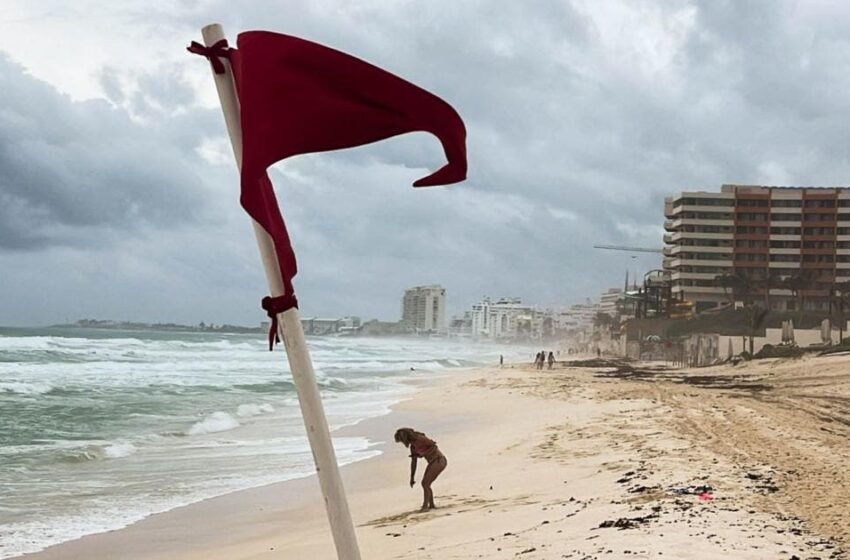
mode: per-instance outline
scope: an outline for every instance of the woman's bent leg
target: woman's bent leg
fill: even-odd
[[[424,494],[423,499],[423,509],[435,508],[433,493],[431,486],[436,479],[447,466],[447,459],[442,455],[441,457],[428,464],[422,480],[422,485]]]

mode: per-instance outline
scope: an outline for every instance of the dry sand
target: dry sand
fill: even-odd
[[[590,361],[583,367],[556,366],[555,370],[539,372],[525,366],[463,372],[422,390],[388,416],[351,427],[346,431],[388,441],[395,426],[412,425],[436,439],[448,457],[449,467],[435,485],[438,511],[417,513],[422,490],[407,488],[407,452],[397,444],[384,444],[382,456],[343,468],[364,559],[602,559],[606,558],[775,559],[845,558],[842,548],[850,548],[850,357],[830,357],[776,360],[695,370],[668,370],[662,366],[618,367]],[[34,559],[203,559],[208,560],[335,559],[315,480],[311,478],[228,495],[152,517],[123,530],[82,539],[30,556]],[[711,499],[673,490],[709,486]]]

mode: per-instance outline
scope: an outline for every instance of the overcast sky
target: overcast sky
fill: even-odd
[[[482,296],[517,296],[540,306],[568,305],[622,283],[625,269],[644,271],[661,265],[659,256],[593,250],[594,243],[660,247],[664,196],[686,189],[717,190],[722,183],[829,186],[850,184],[850,4],[839,1],[697,1],[582,0],[555,2],[285,0],[225,1],[4,0],[0,6],[0,325],[40,325],[87,317],[150,321],[258,323],[263,317],[257,303],[267,290],[249,223],[238,204],[238,182],[207,62],[184,51],[205,23],[220,22],[232,39],[241,30],[264,29],[297,35],[341,49],[383,67],[443,97],[459,111],[468,128],[469,181],[451,187],[413,190],[411,182],[444,163],[439,143],[427,134],[414,134],[354,150],[296,158],[277,165],[272,174],[300,264],[295,283],[304,315],[398,318],[405,287],[436,282],[447,287],[450,311],[458,312]]]

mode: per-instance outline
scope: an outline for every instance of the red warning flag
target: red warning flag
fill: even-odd
[[[434,186],[460,182],[466,178],[467,168],[464,123],[456,111],[442,99],[384,70],[345,53],[296,37],[263,31],[252,31],[239,34],[236,49],[212,51],[210,59],[214,61],[225,52],[233,67],[240,104],[242,135],[241,203],[248,213],[269,232],[274,239],[287,289],[296,271],[294,257],[266,170],[277,161],[296,155],[355,147],[409,132],[420,131],[432,133],[442,144],[448,163],[437,171],[415,182],[414,186]]]
[[[290,306],[295,305],[291,281],[297,270],[294,253],[266,169],[274,163],[290,156],[355,147],[413,131],[429,132],[441,141],[448,163],[431,174],[415,182],[414,186],[444,185],[464,181],[467,171],[465,126],[457,112],[442,99],[386,71],[345,53],[296,37],[263,31],[252,31],[239,34],[236,49],[229,49],[224,41],[207,48],[194,42],[189,51],[209,57],[217,73],[225,72],[220,58],[229,58],[233,69],[240,105],[242,136],[241,205],[273,238]]]

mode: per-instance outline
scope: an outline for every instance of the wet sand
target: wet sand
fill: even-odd
[[[660,364],[637,365],[589,361],[539,372],[525,365],[463,372],[443,380],[396,407],[392,414],[347,428],[346,432],[384,441],[382,456],[343,468],[364,559],[543,558],[844,559],[850,535],[850,356],[832,356],[786,360],[767,360],[732,366],[684,370],[667,369]],[[35,559],[269,559],[336,558],[314,477],[228,495],[149,518],[128,528],[71,542],[28,557]],[[436,438],[450,465],[435,485],[437,511],[418,513],[422,490],[407,487],[407,450],[390,442],[393,429],[408,424]]]

